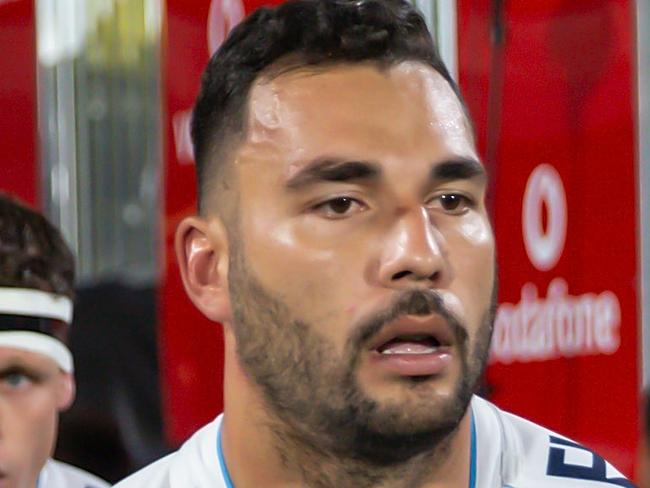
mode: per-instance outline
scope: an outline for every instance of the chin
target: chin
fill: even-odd
[[[419,377],[411,381],[405,381],[389,395],[383,395],[374,399],[376,408],[371,427],[380,430],[388,429],[394,433],[414,433],[453,428],[459,424],[465,414],[469,401],[464,397],[451,388],[441,388],[430,379]]]
[[[422,404],[431,405],[441,405],[458,401],[460,397],[459,391],[461,390],[458,380],[453,380],[449,377],[429,376],[412,376],[395,378],[373,386],[364,388],[366,394],[380,404],[388,405],[393,404],[410,404],[416,406]]]

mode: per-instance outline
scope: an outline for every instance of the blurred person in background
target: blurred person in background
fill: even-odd
[[[495,308],[496,278],[494,238],[485,207],[487,176],[477,154],[470,121],[455,84],[438,55],[424,20],[407,0],[297,0],[256,11],[234,29],[207,66],[193,116],[192,131],[198,177],[199,215],[186,218],[177,228],[176,248],[185,289],[194,304],[210,319],[223,324],[225,343],[224,414],[197,432],[177,451],[119,483],[120,488],[283,488],[287,487],[372,488],[495,488],[606,488],[634,486],[604,459],[575,442],[507,412],[473,394],[486,366]],[[191,324],[178,323],[190,335]]]
[[[51,459],[56,440],[59,413],[71,405],[75,396],[75,382],[73,374],[73,358],[65,343],[72,317],[74,288],[74,260],[59,231],[42,216],[6,195],[0,194],[0,488],[103,488],[109,485],[95,476],[75,467]]]

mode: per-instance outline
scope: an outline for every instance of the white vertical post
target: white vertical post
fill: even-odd
[[[43,198],[49,219],[60,229],[68,244],[76,255],[80,255],[80,233],[78,215],[77,133],[74,58],[82,50],[85,34],[85,0],[36,0],[35,5],[38,72],[38,115],[41,167],[43,186],[48,192]]]
[[[641,329],[643,372],[643,383],[646,388],[650,387],[650,0],[637,0],[637,7],[638,100],[638,134],[639,184],[638,191],[639,199],[640,267],[641,292],[639,297],[640,303],[642,329]]]
[[[440,54],[452,77],[457,81],[458,79],[458,55],[457,48],[458,44],[457,31],[457,11],[456,0],[437,0],[438,12],[437,18],[438,28],[438,39]]]
[[[449,71],[452,77],[457,80],[458,71],[457,52],[457,23],[456,0],[413,0],[414,4],[422,14],[435,40],[442,59]]]

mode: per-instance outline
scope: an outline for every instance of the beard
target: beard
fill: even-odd
[[[474,391],[484,371],[492,332],[496,297],[493,286],[492,302],[485,312],[474,340],[470,340],[466,328],[445,306],[439,294],[432,290],[414,290],[401,292],[385,310],[356,326],[346,342],[343,354],[339,353],[332,342],[318,333],[313,325],[294,315],[286,304],[263,286],[249,270],[243,255],[242,246],[234,245],[229,266],[229,287],[234,318],[233,329],[237,346],[237,357],[245,373],[258,386],[273,420],[273,430],[280,444],[307,449],[320,455],[353,460],[376,466],[389,466],[404,463],[420,454],[431,452],[442,446],[457,428],[467,409]],[[460,374],[451,396],[442,399],[437,395],[429,377],[406,377],[401,380],[409,395],[379,402],[366,393],[357,380],[357,371],[368,342],[390,322],[399,317],[407,315],[423,315],[438,314],[444,318],[454,333],[457,352],[460,359]]]

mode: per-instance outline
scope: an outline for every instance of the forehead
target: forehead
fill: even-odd
[[[344,153],[341,156],[372,157],[380,160],[391,153],[404,153],[408,147],[413,153],[426,153],[432,144],[450,156],[476,158],[471,129],[460,101],[446,80],[432,68],[417,62],[405,62],[385,69],[371,63],[338,65],[320,69],[306,68],[291,71],[268,80],[262,78],[253,86],[249,100],[247,135],[242,148],[242,161],[260,151],[267,155],[276,152],[290,153],[291,158],[307,159],[318,155],[309,152],[325,150]],[[372,154],[353,155],[350,151],[376,152]]]
[[[51,370],[58,369],[58,366],[53,359],[43,354],[18,348],[10,347],[0,346],[0,368],[16,363],[22,365],[39,369],[44,369]]]

